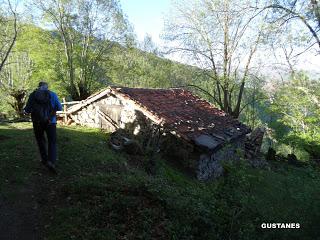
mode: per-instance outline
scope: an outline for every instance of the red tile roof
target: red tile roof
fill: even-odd
[[[193,94],[189,91],[182,89],[154,89],[132,88],[127,88],[111,88],[115,93],[119,93],[125,97],[132,100],[141,107],[164,122],[169,128],[185,139],[193,141],[196,138],[203,134],[212,136],[219,141],[223,142],[242,136],[250,131],[248,127],[238,121],[212,105],[206,101],[201,99]]]

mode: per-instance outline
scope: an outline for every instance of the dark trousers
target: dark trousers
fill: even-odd
[[[56,124],[44,124],[33,122],[33,126],[35,137],[37,142],[41,157],[42,161],[46,162],[49,161],[55,165],[57,153],[56,138]],[[46,144],[46,142],[45,133],[46,133],[48,144]]]

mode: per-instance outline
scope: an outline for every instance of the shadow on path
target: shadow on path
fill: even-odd
[[[14,196],[4,197],[6,196],[0,196],[0,240],[36,240],[40,239],[38,215],[38,205],[34,193],[34,186],[30,185],[20,186],[12,186],[11,194]]]
[[[36,240],[41,239],[39,227],[39,206],[37,199],[38,186],[37,182],[39,172],[37,168],[38,161],[31,125],[27,123],[21,127],[3,123],[0,126],[0,240]]]

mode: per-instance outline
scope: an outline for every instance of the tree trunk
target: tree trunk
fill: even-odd
[[[14,18],[13,21],[14,21],[13,26],[14,30],[14,34],[11,42],[8,49],[3,53],[0,55],[4,55],[3,59],[1,59],[0,66],[0,73],[3,68],[15,43],[17,38],[18,33],[17,26],[17,17],[15,12],[14,12],[10,3],[10,0],[9,2],[9,6]]]

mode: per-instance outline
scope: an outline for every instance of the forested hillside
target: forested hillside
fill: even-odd
[[[89,79],[86,86],[89,95],[109,85],[136,87],[166,88],[186,86],[197,81],[201,82],[205,77],[202,70],[196,67],[175,62],[156,55],[156,54],[143,51],[134,46],[124,46],[118,43],[114,42],[99,64],[95,71],[96,79]],[[16,43],[13,51],[10,57],[10,61],[16,62],[3,71],[7,73],[13,86],[11,87],[12,91],[17,90],[24,91],[28,93],[35,89],[40,79],[48,81],[52,90],[56,91],[59,96],[72,99],[67,89],[68,84],[68,80],[64,72],[63,44],[58,37],[56,32],[42,29],[31,24],[21,25],[21,31]],[[3,113],[8,111],[11,114],[16,114],[14,109],[7,105],[7,101],[13,104],[16,100],[12,98],[2,99],[1,109]],[[3,96],[7,95],[2,90]],[[25,97],[21,100],[25,103]],[[106,42],[106,45],[111,44]]]
[[[319,80],[309,77],[307,72],[299,71],[291,74],[283,72],[285,79],[281,82],[267,75],[253,76],[248,77],[240,110],[240,118],[252,128],[263,125],[270,129],[268,137],[267,146],[271,145],[285,155],[293,151],[302,159],[315,158],[319,157],[317,150],[310,150],[309,144],[316,144],[319,134]],[[157,88],[185,87],[211,102],[215,105],[219,106],[215,101],[215,85],[210,76],[210,70],[173,61],[165,58],[158,52],[156,48],[146,51],[139,49],[138,43],[131,42],[126,44],[105,41],[108,49],[94,67],[94,75],[86,79],[85,84],[78,79],[75,84],[82,89],[83,98],[109,85],[136,87]],[[20,116],[28,94],[35,89],[40,79],[48,82],[52,90],[56,91],[60,98],[65,97],[69,100],[73,99],[70,92],[70,84],[67,74],[64,49],[63,43],[57,31],[44,29],[31,24],[21,24],[20,31],[12,51],[8,59],[13,64],[8,64],[2,71],[1,99],[0,110],[9,117]],[[80,67],[75,72],[81,71]],[[153,47],[152,43],[146,43]],[[233,88],[239,88],[235,84]]]

